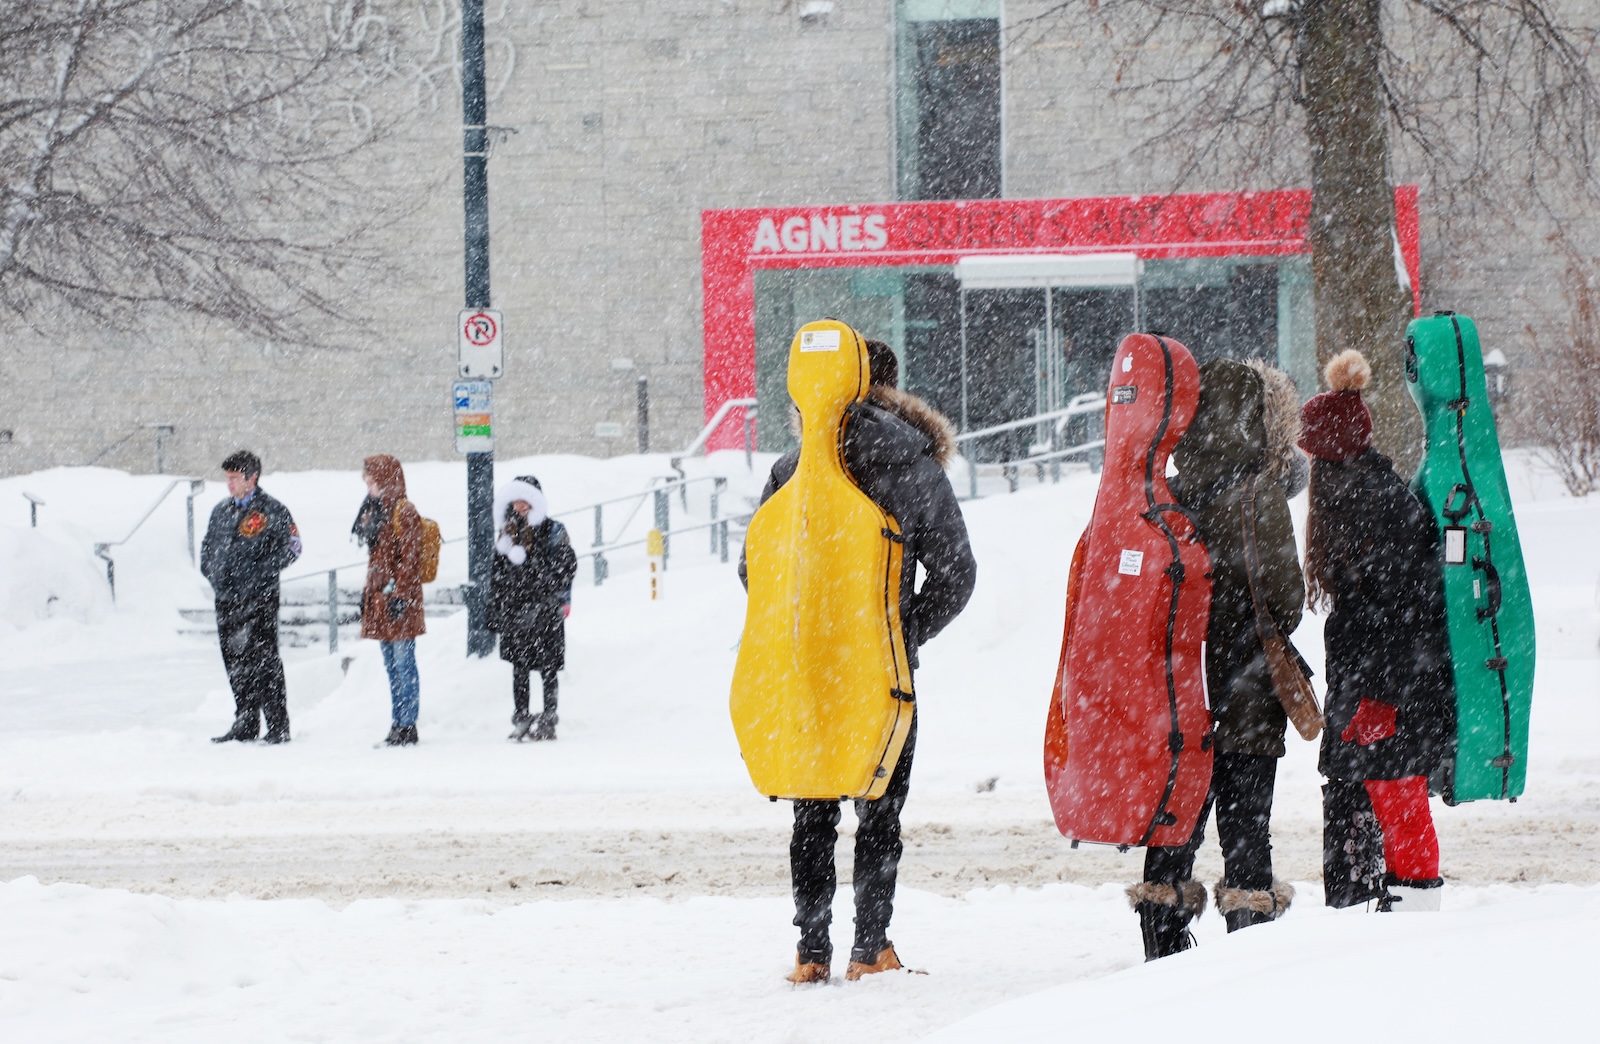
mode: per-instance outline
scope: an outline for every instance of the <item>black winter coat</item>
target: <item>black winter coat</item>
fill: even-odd
[[[490,630],[499,633],[499,657],[523,669],[545,672],[564,668],[565,622],[562,607],[568,601],[576,569],[576,557],[564,525],[552,519],[546,519],[536,526],[514,526],[512,539],[527,552],[525,562],[519,566],[497,551],[493,557],[487,624]]]
[[[213,509],[201,549],[201,572],[212,585],[218,604],[279,598],[279,574],[299,557],[295,546],[298,530],[287,508],[258,487],[246,505],[242,508],[229,496]]]
[[[1201,394],[1196,416],[1173,454],[1181,476],[1171,484],[1180,503],[1190,510],[1211,564],[1212,590],[1206,650],[1207,683],[1217,751],[1277,758],[1285,753],[1286,714],[1272,686],[1257,627],[1244,550],[1244,498],[1251,483],[1255,486],[1255,535],[1261,573],[1255,578],[1267,609],[1282,635],[1289,636],[1300,623],[1305,591],[1285,489],[1293,456],[1292,433],[1267,423],[1264,378],[1251,366],[1231,360],[1214,360],[1201,368]],[[1298,412],[1297,401],[1286,403],[1292,419]]]
[[[1369,449],[1348,463],[1316,461],[1313,485],[1326,483],[1325,499],[1341,526],[1349,526],[1348,555],[1331,577],[1333,604],[1324,628],[1328,687],[1319,767],[1325,776],[1354,781],[1393,779],[1429,774],[1440,764],[1453,723],[1454,688],[1443,594],[1441,549],[1434,521],[1381,454]],[[1396,735],[1366,747],[1340,739],[1363,697],[1389,703],[1397,708]]]
[[[918,666],[917,649],[943,630],[964,608],[975,587],[976,571],[960,506],[941,464],[955,449],[947,421],[913,395],[875,386],[870,399],[851,408],[843,444],[843,460],[855,482],[877,505],[896,519],[905,541],[900,600],[902,626],[910,666]],[[777,459],[762,494],[762,504],[792,477],[798,462],[798,448]],[[914,562],[920,564],[926,577],[918,590]],[[742,553],[738,571],[742,582],[747,582],[745,562]]]

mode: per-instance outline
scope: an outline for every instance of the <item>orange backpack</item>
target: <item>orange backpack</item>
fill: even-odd
[[[421,583],[435,582],[437,577],[442,545],[442,537],[440,528],[437,522],[422,516],[418,513],[421,524],[421,538],[418,567]],[[394,523],[396,536],[399,536],[398,519],[400,504],[406,503],[406,498],[402,498],[396,506]]]

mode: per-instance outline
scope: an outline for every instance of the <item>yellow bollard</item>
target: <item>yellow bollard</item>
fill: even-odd
[[[661,599],[664,568],[665,550],[664,537],[661,529],[651,529],[647,535],[647,552],[649,559],[650,597],[652,601]]]

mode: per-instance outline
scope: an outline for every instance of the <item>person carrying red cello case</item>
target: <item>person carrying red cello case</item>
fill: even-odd
[[[1218,359],[1201,366],[1198,411],[1172,455],[1180,474],[1171,482],[1179,503],[1191,512],[1210,560],[1212,582],[1205,665],[1213,728],[1214,758],[1210,792],[1188,841],[1172,847],[1147,847],[1143,881],[1127,890],[1139,918],[1147,961],[1190,948],[1189,922],[1206,907],[1206,891],[1191,878],[1209,812],[1214,809],[1225,872],[1213,892],[1230,931],[1276,919],[1289,907],[1294,888],[1273,876],[1269,822],[1278,761],[1284,754],[1288,717],[1279,687],[1282,671],[1298,672],[1289,688],[1310,697],[1305,669],[1285,637],[1298,626],[1305,596],[1287,499],[1304,487],[1307,467],[1295,444],[1300,427],[1298,394],[1288,374],[1260,363]],[[1295,724],[1302,735],[1312,739],[1321,722],[1313,698]]]
[[[1170,338],[1141,332],[1124,338],[1114,355],[1107,394],[1104,467],[1091,518],[1075,550],[1069,582],[1061,661],[1047,719],[1044,760],[1047,789],[1058,828],[1069,839],[1126,846],[1180,846],[1191,836],[1209,788],[1212,764],[1201,652],[1206,633],[1211,587],[1208,558],[1188,511],[1177,503],[1165,479],[1169,456],[1194,415],[1199,395],[1199,370],[1185,346]]]

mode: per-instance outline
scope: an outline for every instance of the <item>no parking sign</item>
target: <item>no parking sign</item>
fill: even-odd
[[[462,309],[458,315],[458,376],[465,379],[491,380],[503,374],[503,314],[497,309],[469,309]]]

